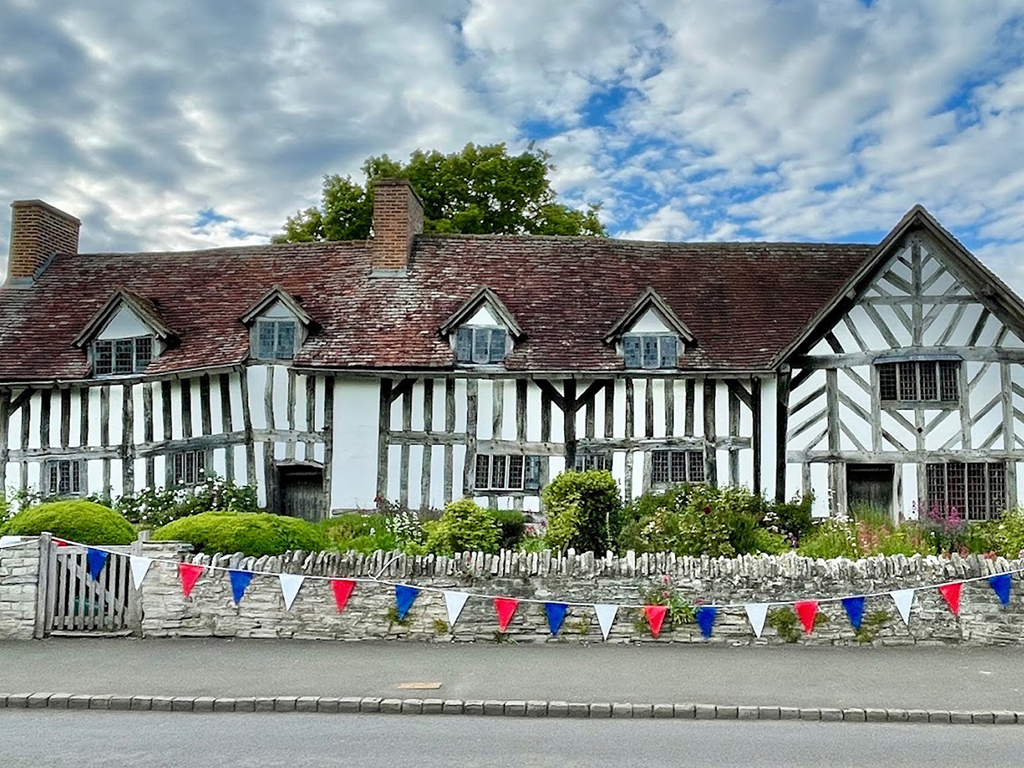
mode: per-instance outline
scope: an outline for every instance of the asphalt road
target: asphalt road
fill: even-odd
[[[124,765],[139,768],[224,765],[314,767],[341,765],[413,765],[419,768],[448,768],[452,765],[538,767],[717,766],[920,766],[941,755],[944,763],[996,766],[1019,764],[1021,730],[1012,726],[957,726],[782,722],[614,721],[525,720],[505,718],[300,715],[61,712],[0,711],[0,763],[6,768],[45,766],[84,768]]]
[[[294,641],[79,639],[53,638],[45,641],[0,643],[0,693],[55,692],[100,694],[218,696],[402,696],[471,699],[525,699],[651,703],[661,702],[810,707],[861,707],[1024,711],[1024,655],[1018,647],[975,649],[945,647],[887,648],[743,647],[667,645],[535,645],[302,642]],[[399,692],[397,685],[404,682],[441,682],[441,689]]]

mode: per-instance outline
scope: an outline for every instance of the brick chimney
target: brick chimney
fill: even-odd
[[[80,220],[40,200],[24,200],[11,203],[12,217],[7,279],[6,284],[30,282],[55,253],[77,253],[79,236]]]
[[[414,242],[415,236],[423,232],[424,211],[422,202],[408,180],[394,178],[381,178],[374,183],[373,236],[371,247],[371,260],[373,273],[403,273],[408,266]]]

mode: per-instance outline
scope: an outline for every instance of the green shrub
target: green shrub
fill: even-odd
[[[761,525],[773,533],[778,533],[788,538],[792,546],[796,546],[806,537],[811,534],[814,524],[812,513],[813,497],[809,495],[802,498],[796,497],[787,502],[769,504],[761,521]]]
[[[40,504],[18,512],[0,527],[0,535],[13,535],[32,536],[48,531],[60,538],[91,545],[123,545],[132,543],[136,537],[135,529],[124,517],[108,507],[85,500],[67,500]]]
[[[758,528],[754,530],[753,538],[755,546],[752,551],[761,552],[772,555],[779,555],[791,550],[790,541],[786,536],[781,534],[772,532],[763,528]]]
[[[291,550],[319,551],[325,549],[327,541],[324,533],[313,524],[301,519],[265,513],[245,513],[222,511],[212,511],[181,518],[153,531],[152,540],[179,540],[189,542],[199,551],[231,553],[240,552],[249,556],[276,555]]]
[[[1011,510],[1007,510],[999,519],[972,523],[967,526],[964,534],[968,551],[983,554],[994,553],[1015,560],[1024,548],[1024,507]]]
[[[209,473],[198,485],[188,488],[148,488],[133,494],[126,494],[117,500],[115,507],[130,522],[143,528],[156,528],[180,518],[210,511],[258,512],[257,492],[254,487],[233,484]]]
[[[343,552],[352,551],[368,554],[378,550],[391,551],[399,548],[397,539],[389,526],[389,518],[379,514],[364,515],[359,513],[351,513],[330,518],[317,524],[325,537],[327,547]]]
[[[799,554],[814,558],[832,559],[842,557],[853,559],[860,557],[860,550],[855,532],[852,524],[846,521],[827,519],[816,524],[813,533],[802,542],[798,549]]]
[[[505,549],[514,550],[522,543],[525,537],[526,525],[526,518],[522,512],[515,510],[491,510],[491,514],[499,526],[499,539],[498,543],[499,549]]]
[[[621,525],[622,502],[618,485],[610,472],[593,470],[583,472],[567,471],[560,474],[543,489],[542,496],[548,520],[547,541],[555,549],[573,548],[579,552],[592,551],[600,554],[613,547],[619,536]]]
[[[426,549],[436,554],[452,555],[457,552],[476,551],[495,554],[498,550],[500,531],[499,524],[490,511],[479,506],[471,499],[465,498],[449,503],[438,520],[432,522],[426,527],[427,533]]]

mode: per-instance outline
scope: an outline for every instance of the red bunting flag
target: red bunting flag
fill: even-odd
[[[503,632],[506,630],[518,606],[518,600],[514,598],[494,597],[494,603],[498,617],[499,630]]]
[[[178,568],[179,576],[181,580],[182,589],[184,597],[189,597],[191,592],[197,581],[204,571],[204,566],[185,563],[179,563]]]
[[[962,581],[950,584],[946,584],[938,587],[938,590],[945,600],[954,616],[959,616]]]
[[[810,600],[796,602],[793,607],[803,626],[805,633],[810,634],[814,626],[818,606],[818,602]]]
[[[659,636],[667,611],[667,606],[661,605],[645,605],[643,609],[648,622],[652,637],[656,638]]]
[[[331,584],[337,607],[339,613],[343,611],[351,594],[356,585],[355,581],[343,579],[332,579]]]

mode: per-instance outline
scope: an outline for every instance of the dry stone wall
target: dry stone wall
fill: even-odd
[[[155,562],[141,590],[144,636],[199,636],[355,640],[378,639],[429,641],[602,642],[593,607],[571,605],[558,638],[551,639],[542,605],[521,603],[505,634],[499,637],[492,599],[471,597],[454,628],[449,627],[442,593],[421,590],[405,622],[395,622],[393,583],[553,602],[639,604],[640,590],[669,578],[677,592],[692,602],[738,605],[720,610],[711,640],[704,640],[695,624],[685,625],[654,639],[646,632],[639,609],[621,608],[608,642],[674,642],[748,645],[783,643],[770,611],[762,640],[754,638],[741,603],[830,598],[926,586],[1024,568],[1024,562],[982,558],[892,557],[824,561],[795,556],[746,556],[733,559],[679,558],[672,555],[612,556],[502,553],[498,555],[466,554],[452,558],[375,553],[371,555],[299,552],[257,559],[224,555],[188,556],[189,562],[230,568],[345,578],[380,578],[383,584],[358,583],[343,613],[337,612],[329,581],[306,579],[290,611],[285,609],[277,577],[255,575],[238,607],[233,601],[227,572],[207,570],[186,599],[173,564]],[[939,644],[1003,645],[1024,643],[1024,605],[1020,589],[1014,589],[1009,606],[1003,608],[985,579],[963,585],[960,618],[954,617],[934,587],[916,592],[909,628],[903,624],[888,594],[868,598],[864,609],[871,630],[857,637],[838,602],[822,602],[821,611],[827,618],[808,636],[801,633],[797,642],[812,645],[848,645],[866,641],[884,645]],[[176,550],[166,545],[146,545],[146,556],[166,557]]]
[[[20,545],[0,548],[0,639],[32,639],[35,630],[39,558],[38,540],[34,538],[4,537],[3,544],[22,542]]]

